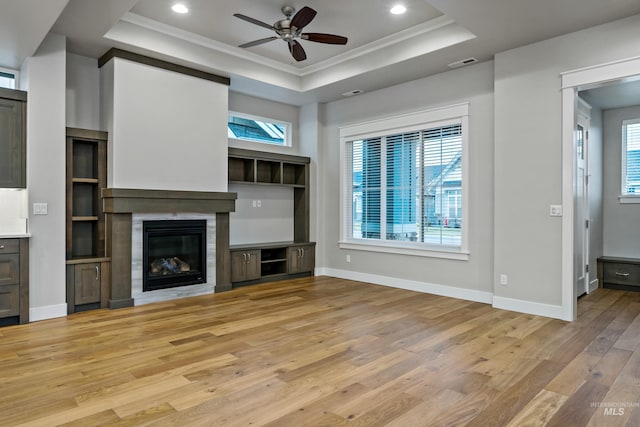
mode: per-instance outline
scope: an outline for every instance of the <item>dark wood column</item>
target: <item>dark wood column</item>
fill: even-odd
[[[227,291],[232,289],[231,278],[231,268],[230,253],[229,249],[230,245],[229,230],[229,213],[227,212],[216,214],[216,283],[215,292]]]
[[[131,228],[132,222],[132,213],[106,213],[106,227],[107,231],[106,248],[107,253],[111,260],[111,288],[109,294],[108,307],[113,309],[133,306],[133,299],[131,296],[131,276],[132,272],[131,249],[132,232]]]

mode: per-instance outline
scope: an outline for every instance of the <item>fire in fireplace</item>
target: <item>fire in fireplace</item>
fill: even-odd
[[[206,220],[162,220],[160,221],[143,221],[143,292],[167,288],[206,283]]]

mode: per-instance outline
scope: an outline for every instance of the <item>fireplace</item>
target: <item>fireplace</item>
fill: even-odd
[[[156,221],[143,221],[143,251],[142,255],[143,283],[143,291],[147,292],[161,289],[206,283],[206,261],[207,247],[206,238],[207,220],[158,220]]]

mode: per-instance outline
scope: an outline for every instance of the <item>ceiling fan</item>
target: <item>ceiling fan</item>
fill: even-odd
[[[306,6],[301,9],[294,15],[295,8],[290,6],[283,6],[281,10],[286,18],[276,22],[272,25],[239,13],[234,14],[234,16],[241,19],[259,26],[275,31],[278,36],[273,36],[256,40],[239,45],[242,49],[266,43],[277,39],[281,39],[287,42],[291,54],[296,61],[302,61],[306,59],[306,54],[302,46],[297,39],[313,41],[319,43],[345,45],[348,39],[342,36],[332,34],[318,33],[302,33],[303,28],[313,20],[317,13],[314,9]]]

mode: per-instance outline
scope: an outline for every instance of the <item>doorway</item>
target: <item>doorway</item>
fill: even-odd
[[[614,82],[622,82],[632,80],[637,80],[640,76],[640,57],[567,72],[562,74],[562,201],[564,208],[564,214],[562,220],[562,316],[564,320],[572,321],[576,319],[577,311],[577,298],[582,287],[577,286],[581,268],[577,267],[576,254],[582,250],[580,245],[576,245],[577,237],[577,224],[579,217],[576,213],[576,200],[581,191],[578,187],[578,163],[575,159],[577,154],[576,141],[576,131],[578,123],[578,91],[597,87]],[[585,175],[588,181],[588,171]],[[584,255],[578,253],[578,258]]]

